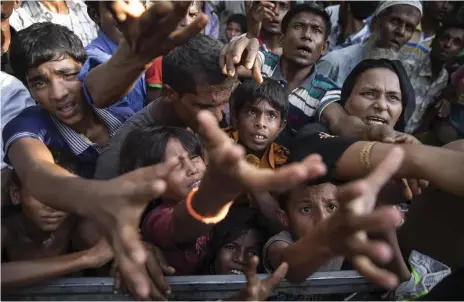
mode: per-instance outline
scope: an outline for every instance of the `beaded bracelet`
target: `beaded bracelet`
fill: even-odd
[[[362,167],[366,169],[368,171],[372,170],[371,169],[370,155],[373,147],[377,142],[367,142],[360,153],[360,160]]]
[[[198,191],[198,187],[191,189],[186,199],[186,206],[189,213],[193,218],[197,220],[206,224],[216,224],[223,220],[227,215],[231,206],[232,206],[233,202],[234,201],[231,201],[224,205],[220,210],[216,216],[210,217],[206,217],[199,214],[194,210],[191,204],[193,197],[197,192]]]

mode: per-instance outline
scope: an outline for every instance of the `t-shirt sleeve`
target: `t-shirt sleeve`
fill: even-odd
[[[88,58],[81,69],[80,73],[78,75],[78,79],[81,81],[82,85],[82,89],[84,93],[84,96],[87,102],[93,106],[94,102],[92,98],[85,85],[84,81],[88,74],[92,69],[105,62],[110,58],[110,56],[105,54],[100,55],[102,56],[93,56]]]
[[[302,161],[307,156],[311,154],[318,154],[322,156],[323,161],[327,168],[327,174],[324,176],[316,180],[317,183],[329,182],[334,180],[336,169],[336,163],[346,150],[354,143],[358,141],[358,140],[329,135],[324,132],[316,132],[321,128],[311,124],[309,124],[301,129],[297,134],[290,149],[290,161],[293,162]]]
[[[145,240],[150,242],[163,249],[171,249],[175,247],[173,240],[172,242],[170,227],[171,222],[174,209],[172,207],[168,207],[164,205],[160,205],[147,215],[142,227],[142,234]]]
[[[17,141],[23,138],[31,138],[36,139],[44,143],[48,134],[47,130],[39,115],[33,114],[36,110],[31,111],[27,109],[36,109],[35,106],[26,109],[8,123],[5,126],[2,133],[3,142],[5,158],[5,163],[10,164],[8,157],[8,151],[10,146]]]
[[[341,91],[338,87],[334,82],[330,81],[330,85],[334,85],[328,89],[316,107],[316,113],[317,121],[321,121],[322,114],[324,110],[325,109],[326,109],[328,105],[333,104],[331,103],[340,101],[341,97]]]
[[[157,58],[156,58],[152,64],[148,69],[146,73],[146,82],[149,87],[154,88],[161,88],[163,83],[162,80],[162,58],[161,56]]]

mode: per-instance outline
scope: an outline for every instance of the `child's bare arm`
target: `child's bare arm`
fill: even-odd
[[[99,242],[99,243],[90,249],[83,251],[55,257],[39,259],[2,263],[1,268],[1,288],[6,291],[17,287],[26,286],[45,280],[65,275],[85,269],[99,267],[105,264],[114,257],[111,248],[104,239]]]

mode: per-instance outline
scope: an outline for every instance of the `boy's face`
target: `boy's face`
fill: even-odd
[[[199,4],[198,1],[193,1],[189,7],[189,8],[185,16],[179,24],[178,27],[178,29],[186,27],[192,23],[198,16],[200,13],[200,9],[201,9]]]
[[[82,83],[77,77],[81,69],[82,65],[71,58],[66,58],[61,60],[51,61],[42,64],[37,67],[29,68],[27,75],[27,81],[32,97],[44,108],[50,113],[66,124],[71,125],[81,121],[84,115],[83,98],[81,87]]]
[[[311,12],[307,12],[303,11],[295,15],[289,23],[283,38],[283,56],[288,60],[300,66],[309,66],[316,63],[328,50],[328,43],[325,34],[327,29],[323,18],[322,17]]]
[[[226,37],[229,42],[231,41],[231,39],[242,34],[242,30],[240,24],[239,24],[235,22],[230,22],[227,24],[226,31]]]
[[[263,20],[262,27],[265,31],[274,34],[280,34],[281,32],[281,24],[284,17],[291,7],[291,1],[280,0],[278,1],[269,1],[275,5],[273,11],[275,15],[275,17],[271,20],[270,20],[266,18]]]
[[[230,242],[225,244],[221,247],[214,263],[214,272],[219,275],[234,274],[244,274],[248,261],[254,256],[260,256],[261,250],[263,243],[263,238],[259,231],[254,229],[252,229]]]
[[[453,59],[459,55],[464,48],[464,29],[458,28],[448,28],[433,40],[432,45],[431,55],[440,61],[445,62]]]
[[[203,159],[199,156],[193,154],[189,154],[182,145],[178,139],[170,139],[165,150],[165,159],[174,157],[179,159],[179,164],[166,176],[167,189],[163,195],[163,198],[170,203],[176,203],[186,198],[191,189],[198,186],[203,177],[206,167]]]
[[[272,104],[265,100],[258,100],[253,103],[245,104],[237,115],[236,127],[239,133],[240,143],[250,150],[258,152],[265,150],[273,143],[285,125],[282,121],[282,118],[279,111],[270,105]]]
[[[233,84],[227,84],[212,86],[205,84],[198,84],[196,90],[196,94],[192,93],[186,93],[180,95],[167,85],[164,85],[162,90],[163,96],[171,102],[172,102],[174,110],[177,116],[182,123],[197,133],[198,127],[197,114],[202,110],[209,110],[220,122],[224,116],[222,114],[226,105],[228,102],[233,88]]]
[[[285,212],[281,208],[278,212],[278,217],[280,221],[289,231],[295,238],[295,240],[299,239],[310,231],[319,223],[323,220],[328,218],[336,212],[338,208],[338,203],[335,199],[336,188],[333,184],[327,183],[322,183],[324,184],[310,186],[306,185],[302,185],[293,190],[289,196],[286,204],[287,208]]]
[[[69,215],[68,213],[53,209],[43,204],[28,194],[24,188],[19,189],[16,185],[12,185],[10,189],[10,196],[13,204],[17,205],[21,204],[22,214],[28,219],[37,227],[41,230],[47,232],[52,232],[56,231]]]

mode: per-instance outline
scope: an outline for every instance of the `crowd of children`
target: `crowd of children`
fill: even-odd
[[[355,270],[384,289],[384,299],[456,299],[463,298],[464,226],[458,214],[464,209],[464,17],[461,2],[381,1],[332,3],[331,7],[315,1],[236,1],[243,6],[238,11],[210,1],[1,1],[2,62],[1,85],[2,133],[2,290],[6,293],[53,278],[68,276],[115,276],[115,290],[123,289],[137,299],[164,300],[171,292],[166,275],[246,275],[247,285],[229,300],[266,300],[283,279],[299,283],[318,271]],[[257,273],[270,273],[265,280],[258,280]],[[295,296],[290,299],[308,299],[312,297]]]

